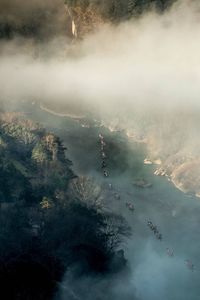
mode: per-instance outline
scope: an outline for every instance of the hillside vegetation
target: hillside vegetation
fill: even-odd
[[[102,202],[107,200],[102,198],[101,189],[93,180],[75,176],[71,169],[71,163],[65,156],[65,149],[60,139],[53,134],[48,132],[38,124],[24,118],[23,114],[9,113],[0,113],[0,120],[0,260],[0,277],[4,299],[18,299],[23,300],[32,299],[51,300],[65,272],[72,266],[79,266],[80,275],[90,272],[100,273],[118,271],[125,266],[126,261],[122,254],[119,259],[115,258],[123,237],[130,235],[130,229],[122,217],[104,211]]]
[[[170,4],[172,4],[172,0],[116,0],[105,0],[101,1],[97,0],[64,0],[66,1],[64,2],[73,7],[80,7],[84,10],[87,10],[89,6],[96,10],[102,15],[106,18],[107,18],[114,21],[124,19],[126,19],[132,16],[136,16],[147,10],[152,9],[156,9],[161,12],[162,11],[169,7]]]
[[[71,17],[74,18],[78,33],[78,36],[81,37],[96,28],[104,22],[119,22],[133,17],[137,17],[147,10],[154,9],[159,12],[161,12],[168,8],[175,0],[100,0],[47,0],[43,2],[36,0],[32,0],[31,3],[21,0],[2,0],[0,6],[0,39],[12,39],[16,37],[32,38],[43,41],[61,36],[72,37],[71,32]],[[72,15],[70,14],[65,5],[71,10]]]
[[[65,188],[69,180],[73,175],[72,171],[70,170],[71,162],[65,158],[65,150],[59,138],[50,133],[47,132],[37,124],[25,119],[19,115],[8,113],[0,115],[0,161],[1,183],[1,202],[24,201],[31,204],[32,202],[39,201],[42,197],[54,194],[57,188]]]

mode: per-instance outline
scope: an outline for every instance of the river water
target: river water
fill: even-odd
[[[67,157],[73,161],[73,169],[75,173],[91,176],[100,184],[106,187],[111,183],[113,188],[107,195],[109,208],[125,217],[132,229],[132,236],[122,244],[130,271],[129,275],[126,279],[119,277],[112,287],[112,297],[107,297],[108,291],[103,299],[113,299],[169,300],[200,300],[200,203],[198,198],[186,195],[177,189],[164,177],[158,177],[153,175],[156,166],[150,165],[144,165],[143,161],[145,157],[145,146],[128,139],[123,132],[111,132],[107,129],[93,122],[81,124],[81,122],[65,117],[59,117],[36,108],[32,117],[41,123],[47,128],[60,136],[67,148]],[[109,178],[105,178],[102,174],[98,137],[99,133],[103,133],[107,146]],[[148,219],[157,226],[163,237],[162,241],[157,240],[147,225]],[[142,177],[153,186],[148,188],[136,187],[133,182]],[[94,295],[90,288],[84,295],[78,295],[76,299],[102,299]],[[134,204],[135,211],[131,212],[126,206],[126,202]],[[192,270],[186,260],[191,260],[194,265],[194,270]],[[173,257],[167,254],[167,248],[174,252]],[[113,197],[113,193],[119,195],[120,199]]]

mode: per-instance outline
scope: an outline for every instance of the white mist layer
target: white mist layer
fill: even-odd
[[[34,60],[30,57],[20,56],[16,46],[16,55],[10,56],[2,55],[0,61],[1,99],[14,98],[18,100],[34,97],[42,100],[67,102],[79,100],[103,111],[108,109],[113,114],[125,106],[130,109],[150,107],[171,108],[178,106],[194,107],[199,106],[200,76],[199,62],[200,42],[199,38],[200,24],[198,20],[199,14],[195,5],[186,4],[177,5],[169,12],[162,16],[151,14],[144,16],[141,20],[129,22],[115,27],[106,26],[94,35],[90,36],[75,48],[77,58],[67,57],[59,61],[53,58],[49,61]]]

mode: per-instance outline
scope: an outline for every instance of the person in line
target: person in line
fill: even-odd
[[[166,252],[169,257],[173,257],[174,256],[174,252],[173,249],[167,248],[166,247]]]
[[[104,170],[104,175],[105,177],[109,177],[109,174],[107,170]]]
[[[195,268],[193,262],[191,260],[187,259],[185,262],[188,269],[192,271],[193,272]]]

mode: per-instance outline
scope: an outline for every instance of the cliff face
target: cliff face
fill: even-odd
[[[184,192],[198,196],[200,196],[200,167],[199,152],[200,146],[198,129],[199,127],[198,113],[191,113],[180,112],[180,114],[171,115],[167,114],[161,116],[161,120],[154,126],[150,126],[146,131],[146,140],[149,156],[152,161],[160,161],[160,164],[155,172],[155,175],[166,176],[174,183],[177,188]]]
[[[125,21],[131,18],[135,18],[139,16],[146,11],[150,10],[154,10],[160,13],[161,12],[168,8],[173,4],[174,0],[149,0],[145,1],[129,0],[119,0],[97,1],[85,0],[81,1],[65,0],[66,5],[70,8],[71,12],[76,28],[78,37],[83,38],[87,34],[96,30],[103,24],[108,23],[114,23],[114,24]]]
[[[176,186],[176,187],[185,192],[194,194],[198,197],[200,197],[200,161],[198,160],[191,160],[190,162],[186,162],[181,165],[174,170],[171,174],[172,181]]]
[[[106,21],[98,11],[93,7],[89,6],[86,8],[85,9],[80,6],[76,6],[71,8],[72,15],[76,29],[76,34],[78,38],[82,38],[86,35],[98,29],[99,27],[100,26],[106,22]]]
[[[132,114],[132,120],[128,122],[127,120],[122,121],[117,119],[112,121],[104,119],[103,124],[111,130],[123,130],[129,138],[134,139],[136,142],[145,144],[147,149],[147,157],[144,162],[146,164],[155,164],[155,175],[160,176],[167,176],[173,183],[176,187],[182,191],[200,197],[200,163],[199,150],[200,148],[199,133],[200,124],[199,119],[199,111],[192,112],[182,109],[178,113],[174,111],[167,112],[163,112],[159,110],[155,112],[149,110],[145,112]]]
[[[160,176],[167,176],[173,183],[177,188],[186,193],[192,194],[200,197],[200,165],[199,156],[192,152],[186,152],[180,148],[177,152],[167,155],[161,160],[161,164],[159,166],[156,170],[154,174]],[[162,156],[162,150],[160,150],[158,158]],[[152,156],[155,157],[153,153],[152,152]],[[163,148],[163,153],[165,150]]]

